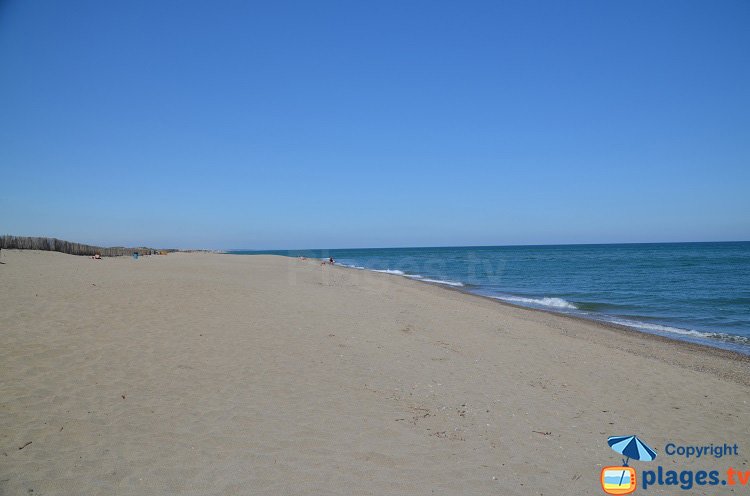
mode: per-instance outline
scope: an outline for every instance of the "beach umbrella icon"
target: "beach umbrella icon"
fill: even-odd
[[[608,445],[615,451],[627,457],[627,460],[624,460],[624,466],[627,466],[628,461],[631,459],[642,461],[651,461],[655,459],[657,454],[653,449],[648,446],[635,435],[629,436],[613,436],[608,438]]]
[[[628,462],[631,458],[635,460],[644,461],[651,461],[655,459],[657,454],[654,450],[644,443],[635,435],[629,436],[613,436],[608,438],[608,445],[615,451],[628,458],[622,462],[624,467],[628,467]],[[620,485],[626,472],[624,469],[620,479]]]

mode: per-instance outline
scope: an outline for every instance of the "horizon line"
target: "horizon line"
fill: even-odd
[[[711,241],[667,241],[645,242],[626,242],[604,243],[550,243],[528,244],[481,245],[438,245],[407,246],[353,247],[323,248],[236,248],[218,249],[213,251],[235,252],[246,251],[250,252],[273,251],[314,251],[337,250],[363,250],[386,249],[411,249],[434,248],[487,248],[510,247],[528,247],[561,246],[593,246],[616,245],[652,245],[675,244],[700,244],[723,243],[749,243],[750,240],[713,240]]]

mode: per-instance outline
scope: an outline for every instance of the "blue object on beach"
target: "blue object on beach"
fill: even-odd
[[[612,449],[628,458],[624,463],[626,467],[630,458],[641,461],[652,461],[657,457],[657,453],[651,448],[644,443],[635,435],[629,436],[613,436],[608,438],[608,444]]]
[[[136,252],[134,252],[133,255],[133,259],[136,259],[137,260],[139,256],[140,255]]]

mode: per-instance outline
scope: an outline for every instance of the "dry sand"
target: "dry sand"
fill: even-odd
[[[750,366],[747,359],[550,314],[515,307],[398,277],[278,257],[199,254],[94,260],[54,253],[2,251],[0,288],[0,495],[109,495],[180,494],[331,495],[450,494],[554,495],[600,494],[599,471],[603,465],[617,465],[621,459],[606,444],[607,435],[638,434],[661,453],[653,463],[633,462],[635,468],[747,468],[750,449]],[[662,453],[668,441],[686,444],[738,442],[739,456],[688,463]],[[649,494],[729,494],[729,488],[695,487],[693,491],[652,487]]]

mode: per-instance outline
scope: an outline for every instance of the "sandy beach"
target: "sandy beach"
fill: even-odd
[[[132,495],[155,494],[206,495],[396,495],[509,495],[600,494],[600,468],[620,464],[620,457],[607,446],[607,436],[638,434],[660,453],[658,462],[673,469],[750,469],[750,358],[570,318],[512,306],[406,278],[281,257],[183,253],[149,257],[92,259],[47,252],[3,250],[0,278],[0,495]],[[738,443],[738,456],[687,460],[662,454],[665,444]],[[695,487],[689,494],[729,494],[729,488]],[[651,486],[650,494],[688,494],[678,488]]]

